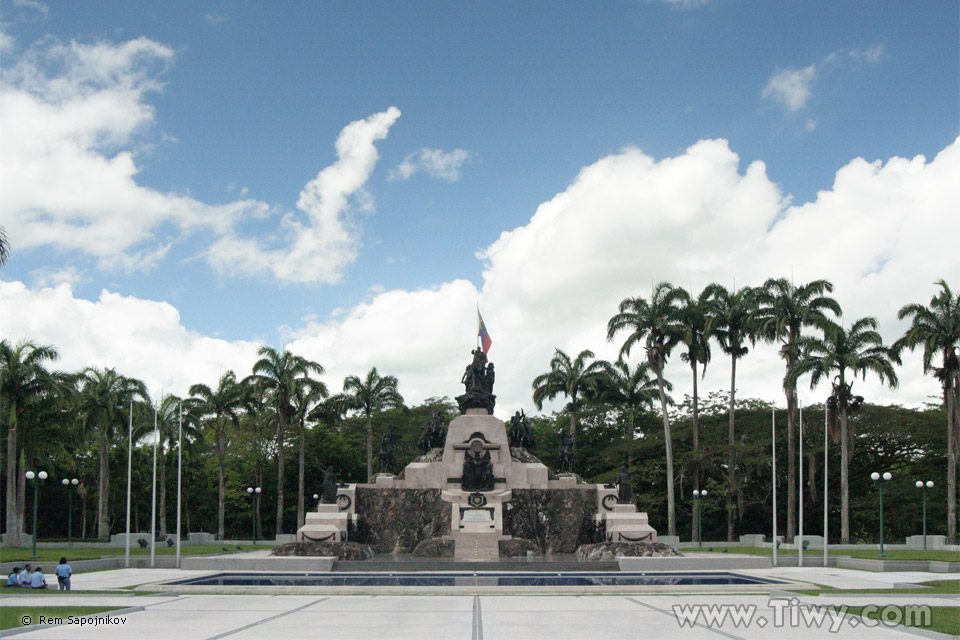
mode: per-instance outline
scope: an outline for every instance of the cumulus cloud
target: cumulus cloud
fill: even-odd
[[[15,244],[22,249],[47,245],[80,251],[95,256],[102,268],[145,269],[155,265],[168,249],[155,238],[160,225],[171,224],[182,233],[203,230],[225,233],[241,217],[266,210],[266,204],[250,200],[239,200],[221,205],[209,205],[179,194],[161,192],[136,184],[135,138],[152,124],[155,112],[144,97],[162,88],[156,76],[174,59],[173,49],[144,37],[122,43],[65,43],[50,39],[32,46],[4,69],[0,78],[0,171],[5,177],[0,183],[0,219]]]
[[[161,388],[180,395],[186,394],[190,385],[199,381],[216,382],[222,370],[235,369],[240,376],[246,374],[256,360],[257,343],[242,341],[230,342],[201,335],[183,328],[178,311],[168,303],[140,299],[103,290],[95,302],[75,297],[69,284],[32,290],[17,282],[0,282],[0,308],[17,309],[18,313],[4,313],[1,321],[4,338],[15,342],[24,339],[55,346],[62,356],[55,366],[63,370],[75,371],[87,366],[113,367],[125,375],[141,378],[149,387],[152,394],[159,394]]]
[[[350,197],[356,194],[362,207],[370,210],[372,199],[361,191],[373,170],[379,157],[375,142],[383,139],[402,113],[395,106],[385,111],[351,123],[342,130],[336,142],[337,162],[323,169],[301,192],[296,207],[307,216],[305,220],[290,213],[282,218],[282,237],[275,247],[265,246],[259,241],[230,234],[214,243],[209,250],[208,258],[215,267],[224,272],[240,271],[250,274],[269,272],[277,279],[295,282],[317,281],[331,283],[340,280],[343,267],[355,259],[357,239],[348,222]]]
[[[432,177],[450,182],[455,182],[461,177],[460,168],[472,155],[468,150],[458,149],[448,152],[438,149],[423,148],[409,155],[389,172],[388,179],[393,180],[407,180],[420,170],[422,170]]]
[[[816,65],[811,65],[802,69],[783,69],[773,74],[768,81],[762,92],[762,98],[771,99],[785,107],[789,112],[795,112],[805,107],[812,95],[811,88],[816,72]]]
[[[815,201],[791,206],[759,161],[743,167],[725,140],[703,140],[675,157],[657,160],[632,147],[587,165],[564,191],[538,207],[527,224],[505,232],[481,252],[483,287],[458,279],[427,290],[373,292],[370,300],[322,320],[307,321],[292,333],[289,348],[325,364],[328,384],[337,389],[344,376],[376,367],[401,379],[401,389],[408,401],[461,393],[460,376],[475,341],[475,306],[478,301],[494,343],[490,356],[497,366],[498,415],[505,416],[521,406],[531,410],[530,382],[545,369],[555,347],[575,352],[588,347],[604,358],[615,358],[619,344],[605,342],[605,324],[625,296],[648,295],[653,284],[663,279],[698,291],[710,282],[756,286],[769,277],[792,277],[799,283],[822,277],[833,281],[847,322],[866,315],[876,316],[888,343],[904,332],[895,312],[903,303],[928,301],[936,279],[960,273],[956,244],[960,223],[955,213],[960,197],[960,139],[932,158],[891,158],[884,162],[855,159],[837,171],[834,185],[821,191]],[[104,293],[96,303],[73,299],[67,286],[34,291],[10,282],[1,289],[4,308],[24,308],[23,314],[0,314],[0,334],[28,336],[56,344],[78,364],[124,362],[145,372],[148,359],[130,353],[157,354],[163,364],[158,377],[177,375],[213,382],[219,363],[240,369],[249,364],[254,345],[211,340],[185,330],[171,306]],[[782,363],[772,346],[760,345],[738,365],[739,394],[782,402]],[[922,375],[919,353],[906,359],[899,391],[888,391],[872,380],[856,382],[857,391],[873,402],[921,403],[938,393],[937,381]],[[727,389],[729,362],[717,351],[701,389]],[[689,387],[690,369],[675,356],[667,371],[680,397]],[[826,390],[809,391],[802,383],[801,396],[805,403],[822,401]],[[115,330],[130,338],[112,342]]]

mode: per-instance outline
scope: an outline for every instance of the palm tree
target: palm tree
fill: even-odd
[[[837,404],[840,420],[841,458],[841,544],[848,544],[850,536],[849,519],[849,463],[852,452],[853,438],[849,423],[849,412],[854,399],[852,392],[853,378],[859,376],[864,380],[868,372],[873,373],[892,388],[896,387],[898,382],[889,350],[882,345],[882,338],[876,330],[878,321],[871,317],[864,317],[854,322],[848,331],[841,325],[829,322],[823,326],[823,338],[805,337],[801,339],[802,355],[791,370],[790,382],[795,385],[798,379],[807,373],[811,373],[811,388],[815,387],[822,379],[834,376],[832,383],[832,395]]]
[[[603,400],[623,407],[626,415],[626,429],[625,438],[627,442],[632,442],[635,437],[635,416],[638,409],[652,408],[658,396],[656,378],[652,377],[649,363],[642,362],[633,367],[625,360],[619,359],[607,370],[601,381],[601,391],[600,396]],[[672,391],[672,386],[667,382],[667,389]]]
[[[744,287],[731,292],[722,285],[715,283],[704,289],[710,304],[709,320],[709,331],[718,341],[723,352],[731,357],[731,370],[728,412],[728,451],[726,501],[727,523],[727,541],[733,541],[736,508],[734,502],[736,474],[735,406],[737,361],[749,353],[748,340],[752,343],[757,339],[753,317],[757,307],[755,288]]]
[[[10,249],[9,241],[6,235],[5,230],[1,225],[0,227],[0,266],[2,266],[8,261]]]
[[[693,484],[695,490],[699,490],[703,462],[699,444],[698,365],[703,363],[703,375],[711,358],[710,344],[709,303],[709,295],[706,289],[701,292],[699,296],[695,297],[684,289],[679,289],[682,301],[682,305],[679,316],[679,322],[683,330],[681,340],[687,351],[681,354],[681,359],[690,365],[692,374],[692,442]],[[699,510],[694,510],[691,521],[692,530],[691,539],[695,538],[699,527]]]
[[[788,472],[787,511],[787,538],[792,540],[796,530],[796,446],[794,432],[797,422],[797,392],[795,378],[790,374],[800,359],[800,343],[804,327],[824,327],[828,320],[826,312],[831,312],[837,316],[841,314],[840,304],[826,294],[833,292],[833,286],[828,280],[817,280],[798,286],[785,278],[775,279],[770,278],[757,292],[758,308],[754,317],[760,336],[768,342],[779,342],[781,346],[780,353],[786,365],[783,385],[787,406]]]
[[[903,336],[893,344],[892,350],[899,362],[900,354],[906,349],[911,350],[923,346],[923,366],[925,374],[932,371],[941,384],[947,420],[947,475],[947,531],[949,540],[955,541],[957,537],[956,481],[957,477],[958,436],[960,432],[960,292],[955,296],[944,279],[935,283],[942,289],[933,296],[927,306],[920,304],[907,304],[898,311],[898,320],[911,319],[911,325]],[[935,368],[933,360],[939,356],[942,366]]]
[[[366,455],[368,482],[373,482],[373,452],[372,415],[389,409],[399,408],[403,406],[403,399],[397,389],[399,384],[397,378],[393,376],[380,376],[375,367],[371,367],[365,378],[361,380],[358,376],[349,376],[344,379],[343,386],[343,393],[336,399],[345,408],[362,412],[366,421]]]
[[[181,423],[181,412],[182,402],[180,397],[168,394],[162,399],[158,408],[157,421],[158,441],[159,489],[160,500],[159,511],[160,515],[159,526],[161,537],[165,538],[167,533],[166,518],[167,513],[166,502],[166,453],[174,451],[179,437],[194,439],[200,436],[194,420],[190,419],[189,413],[185,414]]]
[[[276,443],[278,463],[277,468],[277,481],[278,487],[276,529],[278,535],[282,533],[283,518],[284,474],[284,442],[289,421],[295,416],[297,411],[294,401],[298,388],[315,382],[310,379],[310,374],[323,375],[324,369],[320,364],[295,355],[286,350],[280,351],[268,346],[264,346],[258,349],[258,355],[262,357],[253,365],[253,375],[250,377],[268,391],[277,417]]]
[[[144,384],[139,380],[122,376],[113,368],[102,369],[88,368],[81,372],[79,403],[83,418],[85,431],[97,433],[100,459],[98,509],[98,537],[106,542],[110,535],[109,504],[109,450],[115,434],[115,429],[120,429],[126,422],[130,404],[136,397],[148,402],[148,393]]]
[[[306,422],[311,411],[319,401],[326,399],[329,395],[326,385],[319,381],[308,380],[303,384],[296,387],[293,399],[296,412],[293,418],[298,427],[298,450],[299,456],[298,477],[297,530],[304,525],[305,517],[304,499],[305,487],[305,454]]]
[[[225,492],[226,458],[228,446],[228,426],[233,425],[235,429],[239,428],[239,415],[245,405],[246,390],[237,380],[233,370],[228,370],[221,375],[215,391],[203,384],[195,384],[188,389],[191,396],[185,402],[192,416],[213,428],[214,442],[218,465],[218,539],[225,539]]]
[[[6,402],[6,415],[2,417],[6,423],[7,433],[6,479],[6,517],[7,545],[18,546],[23,528],[22,514],[24,501],[18,499],[18,485],[23,474],[18,472],[18,427],[22,413],[31,402],[50,391],[54,384],[54,376],[45,368],[45,364],[59,359],[58,351],[51,346],[42,346],[29,341],[21,341],[14,346],[5,339],[0,341],[0,389]]]
[[[550,371],[537,376],[532,383],[534,403],[540,411],[545,400],[551,400],[561,395],[570,399],[565,408],[570,415],[569,434],[572,447],[576,450],[577,417],[585,396],[591,396],[599,393],[602,379],[608,372],[611,366],[606,361],[597,360],[588,364],[588,360],[594,358],[595,354],[589,350],[583,350],[573,360],[562,350],[556,349],[550,364]]]
[[[607,338],[611,342],[623,329],[629,332],[620,350],[621,358],[629,353],[632,347],[643,340],[647,361],[656,376],[665,436],[667,477],[668,535],[676,536],[675,492],[673,468],[673,452],[670,420],[667,408],[666,382],[663,375],[666,363],[673,349],[682,341],[683,329],[678,320],[683,298],[682,293],[669,283],[661,282],[655,286],[649,301],[641,297],[624,299],[619,306],[619,312],[608,321]]]

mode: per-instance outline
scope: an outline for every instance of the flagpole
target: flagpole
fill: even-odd
[[[798,564],[799,568],[803,566],[803,534],[804,514],[803,505],[803,431],[802,402],[798,398],[799,414],[799,523]]]
[[[772,565],[777,568],[777,488],[776,465],[776,450],[775,427],[775,407],[772,407],[771,437],[772,439],[772,478],[773,482],[772,491],[773,510],[772,525],[772,539],[773,543],[772,552]]]
[[[824,501],[823,508],[823,566],[828,567],[828,489],[827,487],[828,477],[828,405],[826,402],[824,408],[824,458],[823,465],[824,469],[823,484],[823,497]]]
[[[156,479],[158,434],[157,423],[158,409],[155,405],[154,432],[153,467],[152,478],[151,522],[150,530],[151,534],[151,541],[150,564],[151,568],[155,567],[156,531],[155,532],[156,522]]]
[[[176,561],[175,566],[180,569],[181,541],[181,511],[182,467],[182,400],[178,408],[178,460],[177,483],[177,493],[176,542]]]
[[[133,401],[131,396],[129,414],[128,437],[128,465],[126,511],[125,561],[125,568],[129,568],[130,562],[131,508],[132,448],[132,407]]]

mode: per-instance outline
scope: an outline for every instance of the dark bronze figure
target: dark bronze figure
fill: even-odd
[[[326,504],[335,504],[337,501],[337,483],[332,464],[326,469],[324,474],[321,495],[321,503]]]
[[[390,427],[387,433],[382,436],[380,442],[380,450],[378,454],[378,471],[381,473],[389,473],[392,468],[396,467],[397,463],[394,451],[394,445],[399,438],[394,434],[393,427]]]
[[[574,458],[575,454],[572,442],[566,431],[561,431],[559,435],[558,471],[572,473],[574,468]]]
[[[467,366],[461,380],[465,386],[466,392],[456,398],[462,415],[469,408],[484,408],[492,415],[495,404],[496,397],[493,393],[495,374],[493,364],[488,362],[482,350],[478,348],[472,351],[473,359],[471,364]]]
[[[635,500],[632,485],[630,473],[625,464],[620,470],[617,481],[618,489],[618,504],[633,504]]]
[[[481,449],[467,449],[465,455],[461,483],[462,490],[476,492],[494,490],[494,479],[491,455],[489,451]]]

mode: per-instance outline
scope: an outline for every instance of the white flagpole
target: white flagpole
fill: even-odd
[[[828,567],[828,490],[827,486],[828,480],[828,406],[826,402],[824,408],[824,455],[823,466],[824,470],[823,481],[823,566]]]
[[[152,486],[151,521],[150,531],[151,533],[151,543],[150,564],[151,568],[155,567],[156,531],[155,532],[156,522],[156,478],[158,434],[157,423],[158,408],[155,405],[154,434],[154,448],[153,463]]]
[[[178,411],[179,415],[178,428],[178,461],[177,484],[177,493],[176,542],[176,567],[180,568],[181,542],[181,511],[182,467],[182,402],[181,400]]]
[[[803,525],[804,521],[803,504],[803,430],[802,405],[802,401],[798,400],[799,412],[799,517],[798,566],[803,567]]]
[[[775,407],[772,407],[772,421],[771,426],[772,448],[772,499],[773,503],[772,518],[772,539],[773,543],[772,552],[772,563],[775,568],[777,565],[777,488],[776,463],[776,449],[775,426]]]
[[[129,568],[130,562],[131,509],[131,489],[132,467],[132,407],[133,401],[131,397],[130,403],[128,433],[128,464],[126,512],[125,560],[125,568]]]

